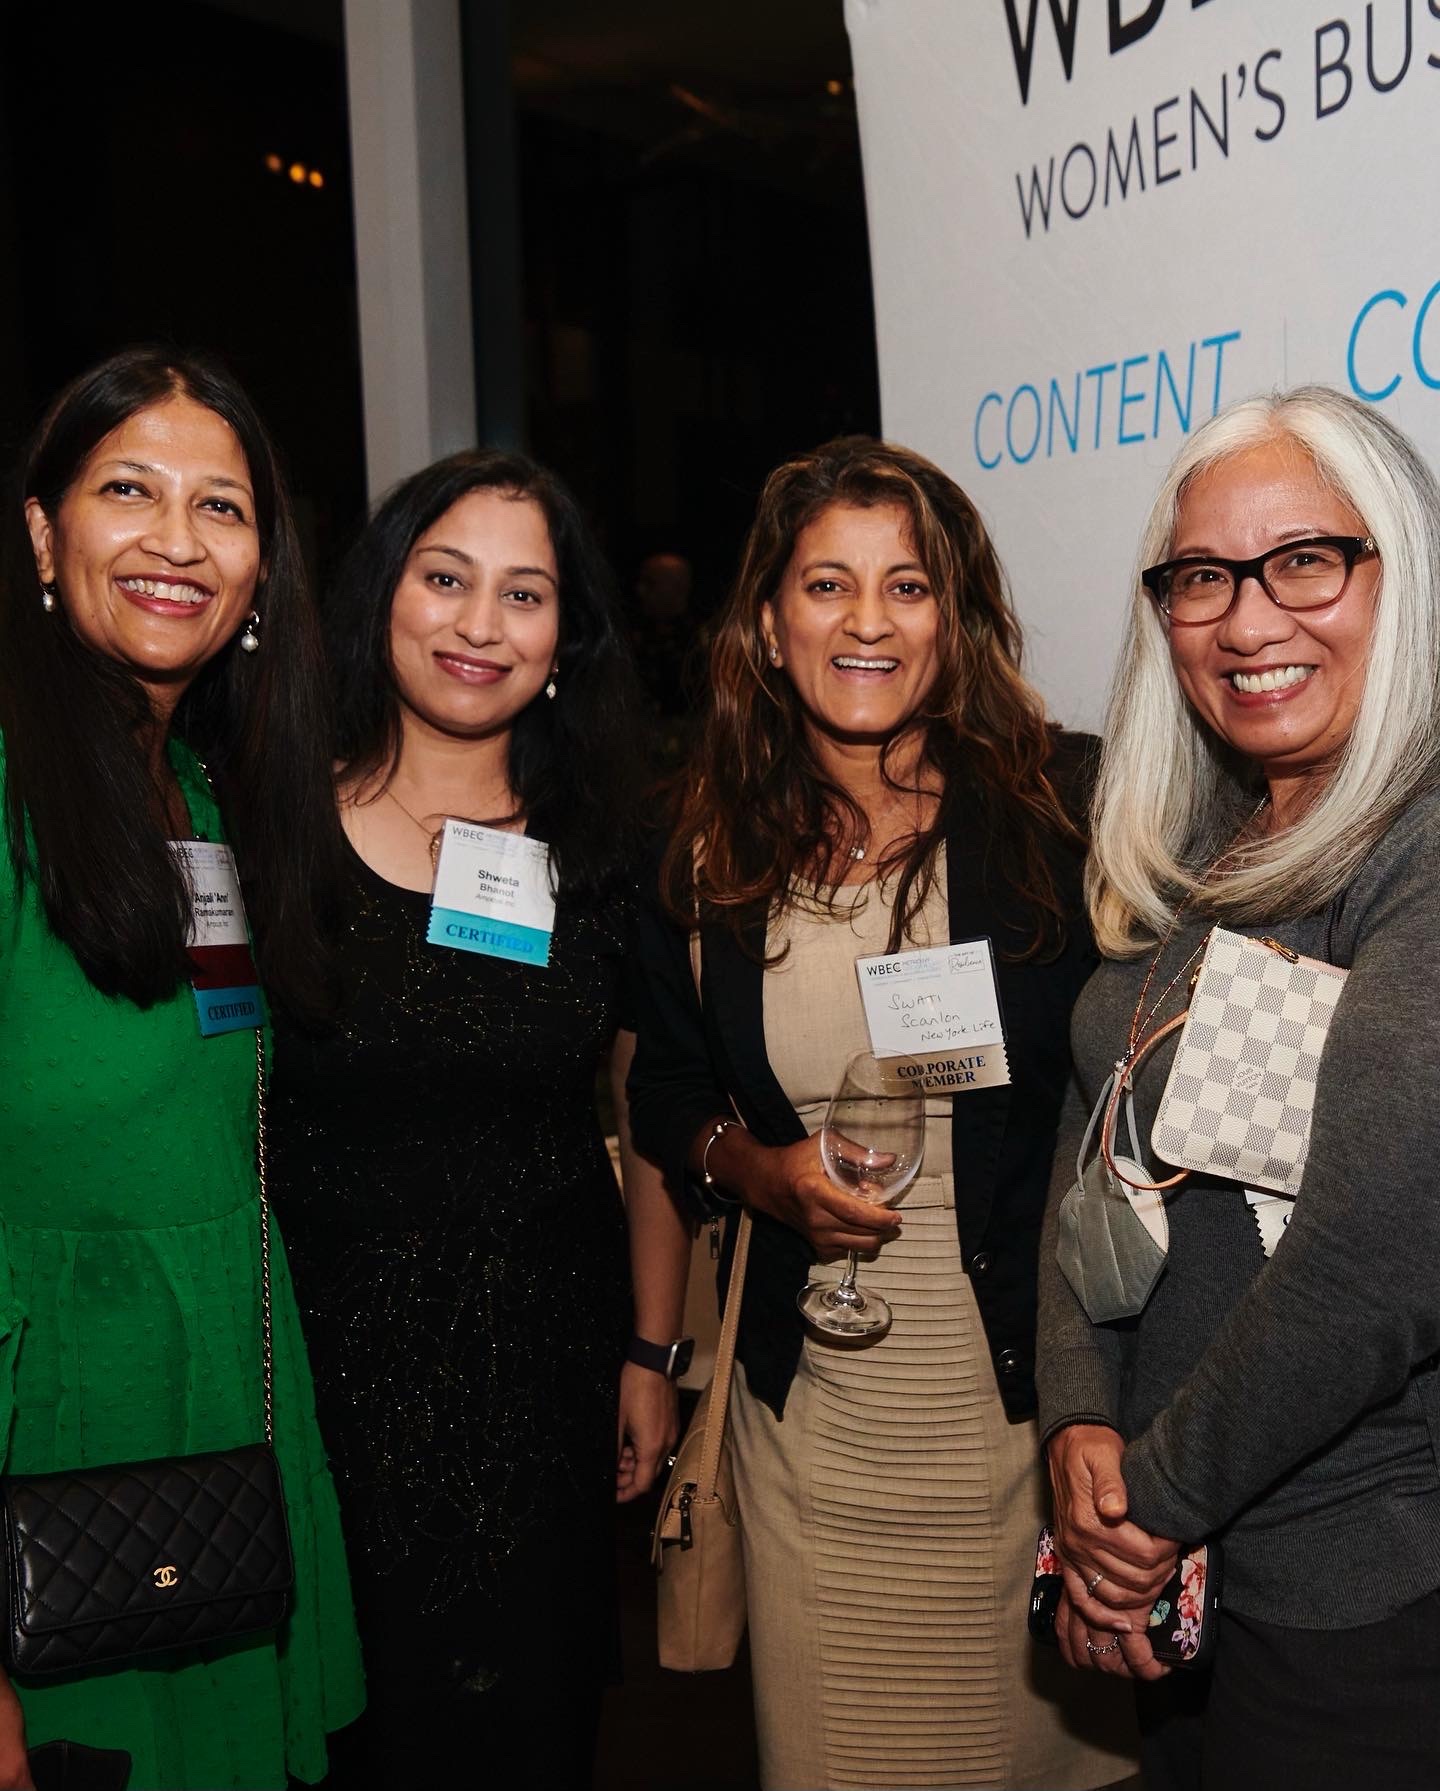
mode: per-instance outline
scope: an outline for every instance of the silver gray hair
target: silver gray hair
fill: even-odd
[[[1185,442],[1158,493],[1140,543],[1127,636],[1110,697],[1086,886],[1098,944],[1110,956],[1133,955],[1162,936],[1178,901],[1193,895],[1214,918],[1232,925],[1272,921],[1321,909],[1346,885],[1399,812],[1435,774],[1440,751],[1440,485],[1409,439],[1376,409],[1326,386],[1312,385],[1235,404],[1202,426]],[[1180,503],[1190,482],[1221,461],[1269,441],[1288,438],[1309,454],[1326,483],[1356,511],[1376,545],[1381,569],[1362,697],[1351,733],[1318,794],[1291,827],[1246,845],[1227,861],[1225,876],[1206,882],[1215,856],[1234,838],[1264,792],[1258,770],[1233,753],[1189,706],[1173,670],[1165,623],[1140,582],[1138,569],[1163,560],[1173,540]]]

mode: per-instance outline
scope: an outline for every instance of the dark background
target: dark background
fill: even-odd
[[[840,0],[514,0],[507,17],[514,167],[504,197],[518,223],[524,382],[520,434],[580,492],[626,584],[649,552],[680,551],[694,562],[701,612],[718,600],[764,473],[787,454],[842,431],[879,428],[869,271],[855,114]],[[8,8],[0,64],[0,452],[9,464],[47,396],[86,364],[125,342],[158,338],[220,350],[251,388],[289,458],[310,555],[322,579],[365,514],[365,492],[341,0],[152,0],[140,7]],[[319,172],[323,186],[290,179],[291,164]]]

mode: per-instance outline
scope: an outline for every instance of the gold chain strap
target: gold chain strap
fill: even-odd
[[[269,1206],[267,1183],[265,1069],[264,1029],[262,1025],[256,1029],[257,1092],[257,1144],[256,1151],[260,1221],[260,1246],[262,1301],[262,1358],[264,1434],[266,1444],[273,1448],[273,1364]],[[196,758],[211,798],[215,801],[215,792],[206,761]]]
[[[264,1031],[262,1026],[256,1030],[257,1085],[257,1162],[260,1220],[260,1250],[262,1297],[262,1359],[265,1442],[273,1448],[273,1366],[269,1205],[267,1185],[265,1067]]]

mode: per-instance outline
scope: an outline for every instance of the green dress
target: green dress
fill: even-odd
[[[35,1472],[218,1449],[258,1440],[262,1433],[258,1213],[255,1169],[256,1071],[252,1030],[202,1040],[188,987],[147,1010],[99,993],[48,927],[32,881],[18,900],[0,824],[0,1400],[5,1472]],[[314,1417],[311,1383],[283,1250],[272,1251],[276,1448],[283,1476],[295,1564],[292,1614],[279,1632],[49,1682],[17,1680],[31,1747],[58,1736],[132,1753],[131,1790],[285,1787],[287,1773],[311,1783],[326,1773],[325,1733],[352,1721],[363,1705],[363,1684],[335,1498]],[[171,753],[199,838],[222,839],[218,811],[192,755],[175,745]]]

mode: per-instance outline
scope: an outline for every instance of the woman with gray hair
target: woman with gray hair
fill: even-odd
[[[1432,992],[1440,954],[1440,722],[1440,489],[1410,442],[1377,411],[1328,389],[1309,387],[1230,408],[1189,439],[1162,486],[1145,533],[1100,777],[1086,894],[1103,962],[1074,1009],[1074,1067],[1042,1250],[1038,1380],[1064,1586],[1056,1627],[1070,1664],[1141,1680],[1146,1787],[1271,1788],[1281,1772],[1312,1790],[1384,1783],[1389,1789],[1440,1784],[1440,1238],[1440,1005]],[[1214,928],[1263,941],[1283,967],[1308,958],[1347,972],[1317,1063],[1308,1149],[1293,1200],[1204,1169],[1182,1178],[1162,1130],[1145,1153],[1175,1055],[1175,1033],[1146,1050],[1185,1007]],[[1114,1076],[1133,1098],[1134,1124],[1110,1150],[1109,1194],[1127,1211],[1122,1182],[1167,1186],[1149,1212],[1159,1278],[1097,1312],[1073,1205],[1108,1178],[1071,1193],[1087,1122]],[[1206,1539],[1222,1543],[1227,1578],[1213,1671],[1166,1677],[1149,1644],[1152,1605],[1182,1550]],[[1275,1063],[1241,1056],[1234,1082],[1264,1080],[1276,1112],[1309,1104],[1303,1087],[1268,1086]]]

